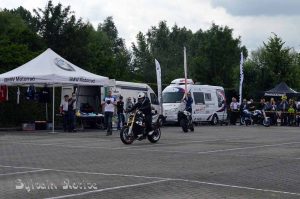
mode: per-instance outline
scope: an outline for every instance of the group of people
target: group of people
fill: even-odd
[[[278,125],[277,120],[280,119],[280,125],[285,126],[300,125],[300,101],[296,101],[292,99],[287,100],[287,96],[283,95],[281,99],[277,101],[273,98],[268,101],[265,100],[265,98],[261,98],[259,103],[257,104],[254,103],[253,99],[248,100],[243,98],[243,101],[240,105],[237,101],[235,97],[232,98],[232,102],[230,104],[230,124],[235,125],[238,117],[243,115],[243,111],[246,109],[249,111],[259,110],[263,111],[264,117],[270,117],[271,125]]]
[[[107,130],[107,136],[112,135],[112,119],[115,109],[115,105],[117,110],[118,120],[117,129],[120,130],[121,128],[121,124],[124,125],[125,123],[125,113],[129,113],[138,108],[141,112],[142,111],[145,116],[145,123],[146,129],[144,137],[148,132],[152,131],[152,108],[151,103],[148,97],[142,92],[138,93],[137,99],[138,97],[137,103],[133,103],[130,96],[129,99],[128,97],[126,104],[126,108],[124,108],[124,104],[123,97],[119,95],[119,99],[117,100],[112,96],[112,92],[110,91],[109,91],[107,96],[103,99],[102,105],[104,108],[104,115],[105,127]],[[190,111],[188,112],[192,113],[192,106],[193,100],[191,96],[191,93],[188,92],[184,97],[182,100],[185,104],[185,110]]]

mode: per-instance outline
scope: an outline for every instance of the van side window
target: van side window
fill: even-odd
[[[157,97],[154,93],[150,93],[150,95],[151,103],[155,105],[159,105],[158,98]]]
[[[212,101],[211,93],[205,93],[205,101]]]
[[[195,104],[205,104],[204,97],[204,96],[203,92],[194,92],[193,95],[194,93],[194,98]]]

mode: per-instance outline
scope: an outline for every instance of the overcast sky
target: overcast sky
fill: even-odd
[[[157,26],[159,21],[166,20],[168,25],[171,27],[176,23],[180,28],[184,26],[194,32],[200,29],[207,30],[213,22],[218,25],[224,26],[226,25],[234,29],[234,37],[241,36],[242,44],[246,46],[248,50],[254,50],[263,45],[263,41],[266,41],[274,32],[286,42],[286,46],[293,47],[298,51],[300,50],[300,27],[299,23],[300,19],[300,0],[84,0],[53,0],[54,5],[60,2],[65,7],[70,5],[77,18],[82,17],[84,21],[90,21],[96,28],[98,24],[103,22],[106,17],[112,16],[119,32],[119,37],[124,38],[129,48],[131,43],[136,41],[136,36],[139,31],[146,33],[151,26]],[[0,8],[6,8],[10,9],[22,6],[31,11],[35,8],[44,8],[48,0],[0,0]]]

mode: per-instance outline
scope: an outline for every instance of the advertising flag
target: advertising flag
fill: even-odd
[[[239,94],[239,104],[241,104],[242,100],[242,89],[244,77],[243,66],[244,61],[243,54],[241,51],[240,69],[240,79]]]
[[[160,106],[160,113],[161,115],[163,110],[162,107],[162,90],[161,75],[161,70],[160,63],[155,59],[156,72],[157,78],[157,82],[158,94],[158,98]]]

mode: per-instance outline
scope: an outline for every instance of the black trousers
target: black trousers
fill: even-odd
[[[232,112],[231,110],[230,119],[230,124],[235,125],[238,117],[239,115],[239,111],[237,111],[233,110]]]
[[[147,116],[146,114],[145,119],[146,133],[150,132],[152,129],[152,115],[150,114],[148,115]]]

